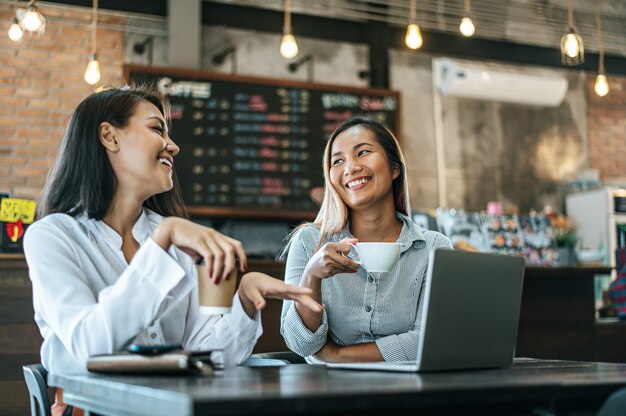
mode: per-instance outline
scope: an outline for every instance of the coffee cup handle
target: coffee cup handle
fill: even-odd
[[[349,257],[350,256],[344,255],[345,256],[349,258],[356,263],[360,265],[362,265],[362,262],[356,260]],[[358,251],[356,245],[352,243],[347,243],[351,246],[352,246],[357,253],[358,255]],[[342,254],[343,256],[343,253]]]

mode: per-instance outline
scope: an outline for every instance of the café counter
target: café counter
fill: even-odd
[[[626,362],[626,324],[618,322],[601,323],[596,321],[595,307],[594,276],[602,274],[610,274],[610,267],[597,266],[557,267],[527,267],[525,273],[516,356],[549,359],[592,361]],[[0,254],[0,387],[0,401],[10,406],[25,406],[28,402],[20,365],[38,362],[41,337],[33,319],[31,287],[23,255]],[[280,323],[281,301],[270,300],[262,316],[264,332],[253,352],[284,351],[286,347],[279,331]],[[281,279],[284,275],[285,262],[249,259],[248,270],[263,272]]]

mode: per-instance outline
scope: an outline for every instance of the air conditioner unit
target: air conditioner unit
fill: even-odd
[[[565,78],[552,73],[540,74],[527,73],[523,72],[456,61],[448,59],[434,59],[433,65],[436,85],[441,94],[445,96],[461,97],[541,106],[558,107],[567,93],[568,83]]]

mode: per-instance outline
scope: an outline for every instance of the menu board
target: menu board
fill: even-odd
[[[123,69],[128,82],[154,85],[170,99],[172,120],[171,137],[181,149],[175,162],[184,201],[192,215],[234,216],[242,217],[308,219],[315,216],[317,207],[309,194],[323,185],[322,161],[324,148],[331,133],[345,120],[356,115],[364,115],[383,122],[397,135],[399,123],[399,94],[393,91],[378,89],[365,89],[286,81],[165,68],[128,66]]]

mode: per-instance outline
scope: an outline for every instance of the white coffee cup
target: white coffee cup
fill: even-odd
[[[390,272],[399,258],[401,253],[402,243],[394,242],[360,242],[355,245],[351,243],[351,245],[356,251],[359,257],[358,263],[362,265],[368,272]]]

